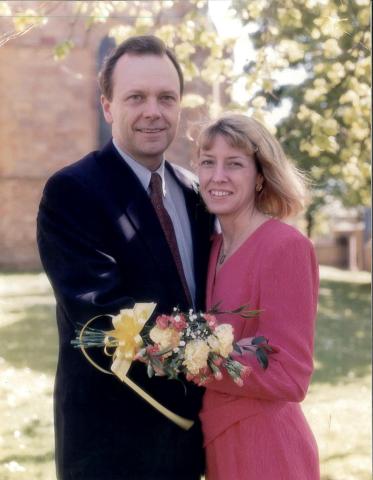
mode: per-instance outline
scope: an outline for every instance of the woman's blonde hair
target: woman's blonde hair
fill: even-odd
[[[232,114],[224,115],[206,126],[201,132],[197,141],[197,149],[198,157],[202,149],[210,149],[217,135],[221,135],[233,147],[241,149],[247,154],[254,157],[258,172],[263,176],[262,190],[256,193],[256,206],[259,211],[277,218],[283,218],[296,215],[304,209],[307,193],[307,180],[305,175],[288,160],[279,142],[263,125],[256,120],[241,114]]]

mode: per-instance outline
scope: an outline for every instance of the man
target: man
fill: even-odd
[[[46,184],[38,216],[38,244],[43,265],[52,284],[57,302],[57,317],[60,345],[55,391],[55,418],[57,475],[59,479],[112,480],[198,480],[203,467],[202,439],[198,415],[203,391],[194,385],[157,377],[149,379],[144,364],[133,362],[128,376],[155,399],[174,413],[196,421],[189,431],[183,430],[161,414],[114,376],[106,375],[93,368],[79,350],[70,346],[77,327],[99,314],[116,314],[122,308],[131,307],[137,302],[157,302],[157,313],[170,313],[175,305],[185,310],[193,306],[203,308],[204,283],[212,221],[197,198],[191,174],[164,161],[163,154],[174,138],[179,120],[183,80],[182,72],[172,52],[156,36],[131,37],[119,46],[106,61],[99,76],[105,120],[112,126],[113,140],[100,151],[96,151],[53,175]],[[105,368],[110,368],[110,360],[98,349],[89,353]],[[95,324],[107,330],[111,327],[108,317],[103,317]]]

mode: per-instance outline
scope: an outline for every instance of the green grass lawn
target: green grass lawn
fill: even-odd
[[[363,273],[352,273],[324,267],[321,271],[321,286],[315,358],[316,369],[307,398],[302,406],[315,434],[319,445],[323,480],[370,480],[372,475],[371,462],[371,334],[370,311],[370,275]],[[54,301],[48,282],[43,274],[0,274],[0,480],[55,480],[53,457],[53,438],[52,393],[57,351],[57,337],[54,316]]]

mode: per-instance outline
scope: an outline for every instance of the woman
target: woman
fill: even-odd
[[[318,480],[319,476],[317,445],[299,405],[305,396],[313,369],[312,355],[318,288],[318,269],[312,244],[299,231],[279,220],[297,213],[302,209],[305,190],[303,177],[286,158],[277,140],[258,122],[243,115],[234,114],[220,118],[202,131],[198,144],[198,170],[201,193],[208,209],[218,217],[222,233],[214,238],[210,259],[207,289],[207,310],[219,302],[222,310],[232,310],[244,304],[261,311],[257,318],[245,319],[236,315],[222,314],[217,318],[221,323],[229,322],[234,326],[236,342],[250,344],[250,337],[264,335],[276,352],[270,355],[268,370],[263,370],[250,352],[237,358],[251,369],[242,387],[235,385],[228,376],[207,384],[201,417],[205,439],[208,480]]]

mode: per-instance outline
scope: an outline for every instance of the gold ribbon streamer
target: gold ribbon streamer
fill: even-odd
[[[120,380],[128,386],[160,413],[180,427],[187,431],[194,425],[194,421],[178,415],[171,411],[161,404],[126,376],[126,374],[120,375],[121,369],[118,370],[114,367],[119,372],[115,374]],[[98,370],[106,374],[113,375],[113,373],[103,368],[94,361],[89,355],[83,345],[83,336],[86,329],[94,320],[102,316],[101,314],[90,319],[83,327],[79,335],[80,347],[87,360]],[[106,315],[112,318],[112,315]]]

